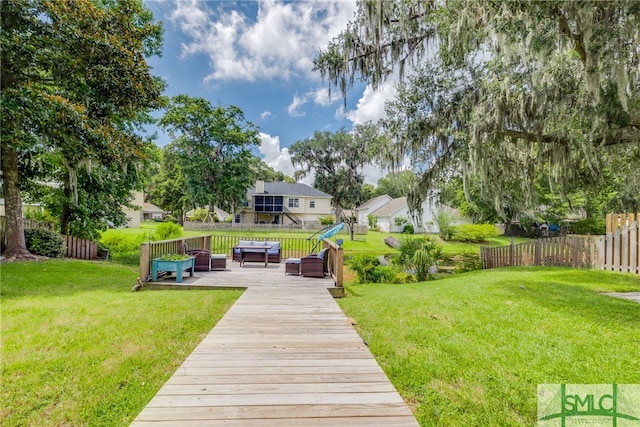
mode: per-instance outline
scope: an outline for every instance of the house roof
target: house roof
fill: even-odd
[[[287,196],[297,196],[316,197],[331,198],[331,196],[306,184],[300,183],[270,182],[264,182],[264,193],[258,193],[263,194]],[[247,190],[247,195],[250,197],[257,194],[255,187]]]
[[[393,199],[384,205],[373,212],[372,211],[372,215],[377,216],[390,216],[402,208],[407,206],[407,197],[401,197],[399,198]]]
[[[391,200],[390,196],[389,196],[385,194],[385,195],[378,196],[374,198],[370,199],[361,205],[356,208],[356,210],[360,210],[367,209],[386,199]]]
[[[143,204],[143,212],[147,213],[151,213],[155,212],[160,213],[164,213],[166,212],[162,209],[153,204],[145,202]]]

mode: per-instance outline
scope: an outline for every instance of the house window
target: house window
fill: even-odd
[[[283,212],[283,196],[254,196],[254,208],[255,212]]]
[[[240,214],[236,214],[235,217],[235,223],[240,223]]]
[[[309,205],[310,208],[313,209],[315,208],[315,200],[310,200]]]
[[[295,207],[299,207],[299,199],[297,198],[289,198],[289,200],[288,207],[291,208]]]

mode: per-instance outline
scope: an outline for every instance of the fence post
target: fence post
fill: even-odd
[[[509,254],[509,266],[514,266],[514,237],[511,237],[510,239]]]
[[[146,279],[149,275],[150,271],[149,267],[150,259],[150,247],[149,243],[141,243],[140,248],[140,267],[139,265],[140,278],[142,281],[146,281]]]
[[[343,268],[344,270],[343,261],[343,250],[342,246],[338,246],[336,253],[337,254],[335,263],[336,267],[336,286],[338,287],[342,287],[343,285]]]
[[[541,265],[541,240],[537,240],[535,243],[535,248],[534,259],[533,266],[537,266]]]

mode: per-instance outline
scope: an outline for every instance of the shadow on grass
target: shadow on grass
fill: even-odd
[[[507,288],[516,298],[529,300],[538,306],[553,311],[569,312],[574,315],[598,324],[618,324],[630,327],[637,327],[640,323],[640,304],[631,301],[600,295],[595,291],[576,285],[558,283],[538,282],[531,281],[525,286],[513,285]]]
[[[15,262],[2,264],[2,281],[1,294],[3,299],[10,299],[30,297],[48,297],[65,296],[85,292],[130,292],[135,283],[138,276],[137,270],[131,267],[112,263],[96,261],[64,260],[48,260],[40,262]]]

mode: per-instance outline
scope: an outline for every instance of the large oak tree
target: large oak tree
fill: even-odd
[[[144,141],[134,133],[134,124],[140,121],[142,112],[161,106],[162,83],[151,75],[145,56],[158,53],[161,41],[161,26],[153,22],[151,13],[135,0],[92,2],[88,0],[56,1],[40,0],[2,1],[0,41],[2,45],[1,77],[2,93],[2,165],[7,224],[7,246],[4,255],[10,259],[29,256],[24,240],[21,206],[21,192],[37,179],[47,181],[61,179],[64,193],[62,225],[67,229],[70,222],[90,206],[79,206],[78,176],[86,176],[91,182],[98,170],[106,180],[111,168],[125,171],[146,157]],[[139,180],[131,176],[119,182],[121,188],[133,189]],[[53,158],[65,172],[62,176],[53,174]],[[127,203],[127,198],[113,202]]]
[[[360,2],[357,16],[334,42],[316,58],[315,66],[344,94],[357,79],[364,78],[376,87],[396,69],[402,73],[411,63],[412,77],[392,108],[388,127],[397,156],[391,159],[413,158],[422,177],[413,201],[418,205],[420,195],[442,178],[459,171],[475,179],[483,192],[500,206],[505,184],[518,183],[526,203],[534,203],[536,177],[544,173],[559,192],[603,183],[604,170],[623,164],[630,179],[619,181],[618,198],[632,208],[638,202],[637,181],[640,152],[640,4],[634,0],[606,1],[516,1],[458,0],[443,2],[412,0]]]

